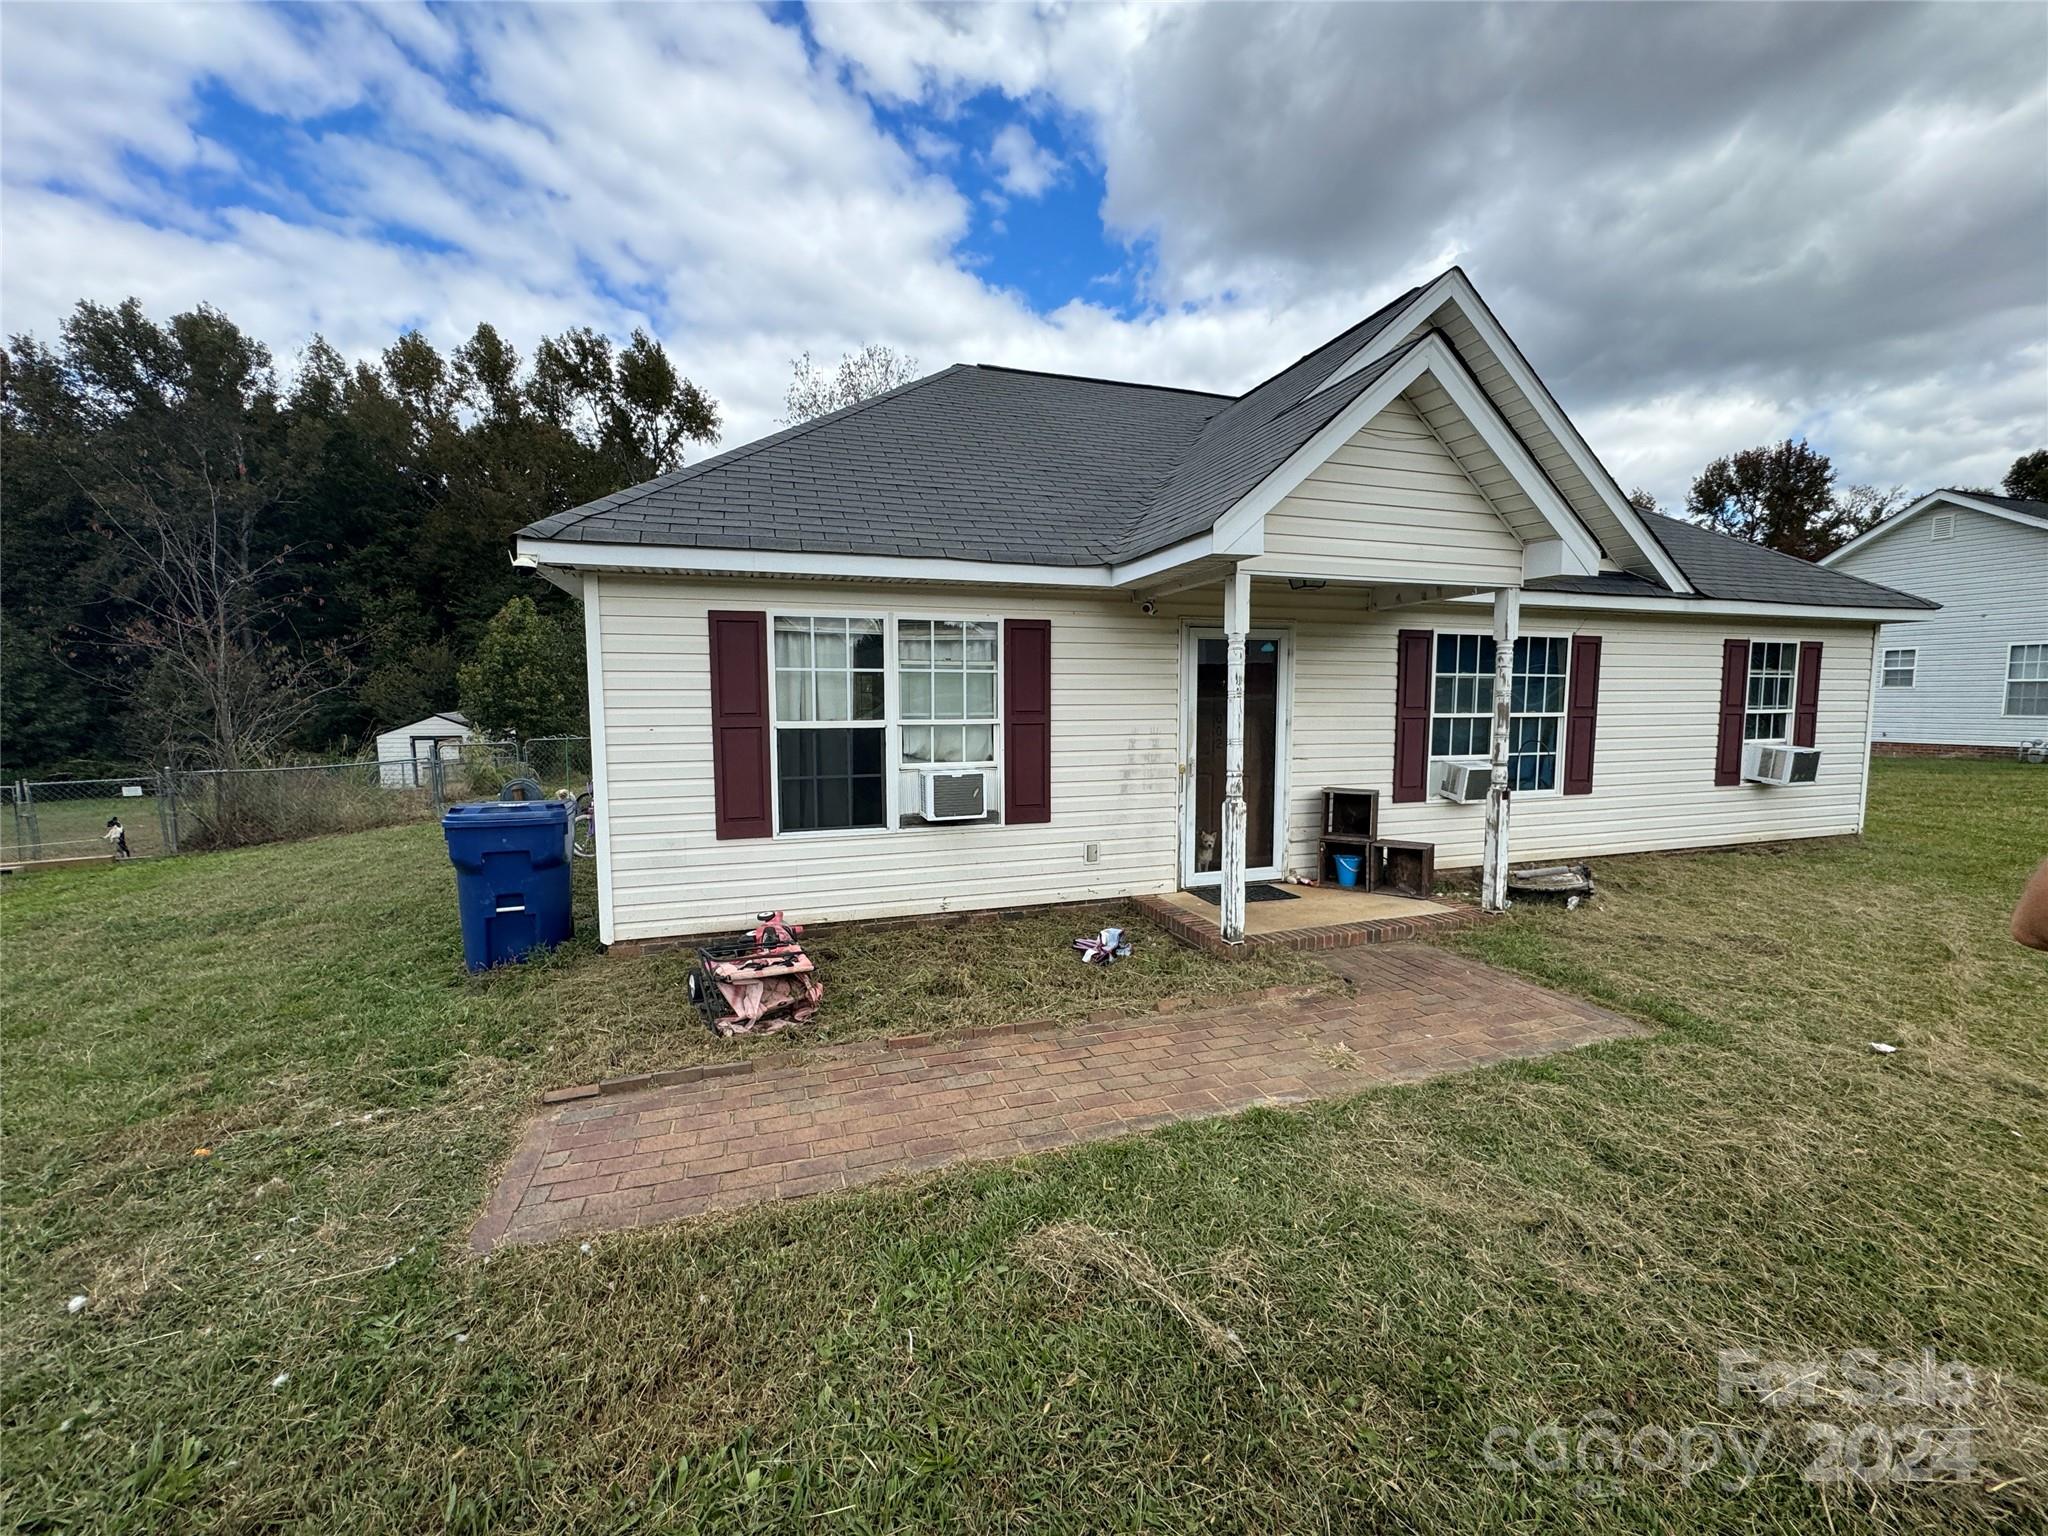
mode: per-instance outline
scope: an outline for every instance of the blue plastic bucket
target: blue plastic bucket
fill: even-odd
[[[1359,882],[1362,856],[1355,854],[1334,854],[1334,859],[1336,870],[1337,883],[1343,887],[1356,887]]]

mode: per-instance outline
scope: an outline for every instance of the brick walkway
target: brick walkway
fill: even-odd
[[[1127,1134],[1182,1120],[1331,1096],[1519,1057],[1532,1057],[1636,1032],[1626,1019],[1424,945],[1400,944],[1334,953],[1325,963],[1356,985],[1352,994],[1274,1001],[1119,1023],[981,1038],[906,1052],[866,1044],[825,1050],[785,1067],[569,1104],[537,1119],[514,1156],[471,1238],[476,1249],[648,1225],[769,1200],[828,1191],[968,1159],[998,1158]]]

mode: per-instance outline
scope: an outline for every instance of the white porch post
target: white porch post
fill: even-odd
[[[1224,580],[1224,621],[1226,661],[1226,694],[1224,800],[1222,809],[1221,904],[1221,934],[1226,943],[1242,943],[1244,935],[1247,810],[1244,794],[1245,665],[1250,593],[1250,573],[1236,567]]]
[[[1508,905],[1510,797],[1508,787],[1508,743],[1512,704],[1513,651],[1518,632],[1519,588],[1504,588],[1495,592],[1492,629],[1495,651],[1493,714],[1490,738],[1490,783],[1486,805],[1482,868],[1482,908],[1488,911],[1503,911]]]

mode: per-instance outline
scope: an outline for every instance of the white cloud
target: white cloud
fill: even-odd
[[[0,7],[3,324],[48,335],[75,299],[139,295],[155,314],[212,301],[288,356],[316,329],[361,354],[413,321],[447,345],[487,318],[522,344],[572,324],[651,329],[727,410],[729,443],[768,429],[780,411],[789,358],[886,342],[929,361],[982,360],[1235,390],[1255,381],[1449,260],[1460,260],[1625,485],[1644,481],[1669,503],[1713,455],[1808,428],[1851,481],[1995,480],[2009,458],[2048,439],[2048,21],[2024,8],[1512,8],[818,7],[805,37],[751,7],[340,8]],[[1100,163],[1107,219],[1152,305],[1134,318],[1080,298],[1042,314],[1000,284],[1003,265],[961,251],[972,209],[948,176],[960,153],[943,120],[972,94],[992,88],[1017,106],[987,149],[1018,240],[1052,179]],[[290,167],[253,167],[205,131],[202,102],[226,97],[279,119]],[[1057,112],[1072,164],[1062,165],[1025,124]]]
[[[1026,199],[1038,198],[1054,184],[1061,172],[1061,159],[1040,145],[1025,124],[1013,122],[1004,126],[994,137],[989,152],[990,163],[1000,185],[1010,195]]]

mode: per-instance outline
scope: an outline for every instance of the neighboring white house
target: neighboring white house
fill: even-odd
[[[1854,833],[1863,825],[1874,639],[1879,625],[1931,610],[1929,602],[1632,507],[1462,273],[1453,268],[1238,397],[964,365],[527,527],[514,557],[584,602],[597,811],[600,938],[608,944],[732,929],[773,907],[819,921],[1094,899],[1215,885],[1224,937],[1239,937],[1246,881],[1316,871],[1323,788],[1379,788],[1382,837],[1433,842],[1439,867],[1482,866],[1493,893],[1509,858],[1546,859]]]
[[[1942,605],[1940,612],[1906,626],[1886,626],[1880,633],[1873,736],[1878,751],[2007,754],[2022,741],[2048,738],[2048,503],[1953,490],[1931,493],[1823,559],[1822,564],[1863,580],[1907,588]]]
[[[380,764],[380,780],[385,787],[404,788],[422,787],[430,782],[431,768],[425,766],[437,759],[454,761],[462,744],[474,739],[474,732],[466,716],[451,710],[379,733],[376,739],[377,758]]]

